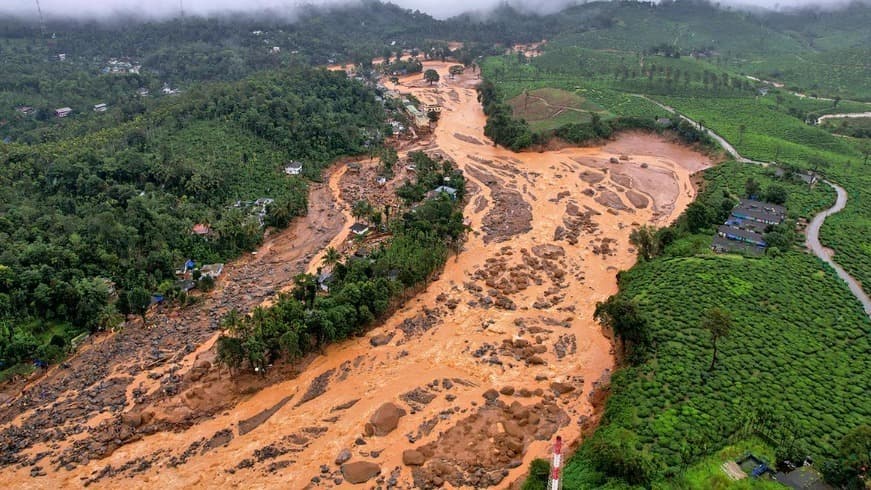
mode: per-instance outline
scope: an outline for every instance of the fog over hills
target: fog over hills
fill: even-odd
[[[47,17],[72,17],[92,19],[106,19],[120,14],[151,18],[162,18],[178,16],[183,10],[185,14],[206,15],[245,12],[253,13],[267,11],[291,17],[298,8],[309,5],[318,6],[349,4],[348,0],[317,0],[303,1],[281,0],[152,0],[145,2],[134,0],[38,0],[43,13]],[[409,9],[417,9],[439,18],[444,18],[471,11],[485,12],[507,2],[498,0],[394,0],[396,4]],[[846,0],[731,0],[719,3],[742,8],[787,9],[805,7],[835,8],[851,3]],[[585,2],[574,0],[509,0],[507,4],[526,12],[546,14],[556,12],[567,6]],[[5,0],[0,7],[0,13],[27,16],[37,16],[37,0]]]

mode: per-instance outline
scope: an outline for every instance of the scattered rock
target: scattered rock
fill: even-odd
[[[385,345],[389,343],[392,339],[394,335],[380,334],[374,336],[370,338],[370,343],[373,347],[377,347]]]
[[[335,460],[336,465],[340,466],[350,460],[352,456],[349,449],[343,449],[338,455]]]
[[[575,387],[565,383],[557,382],[551,382],[550,387],[557,396],[560,396],[564,394],[569,393],[575,390]]]

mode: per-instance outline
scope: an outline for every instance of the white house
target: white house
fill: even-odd
[[[105,103],[102,103],[94,105],[93,110],[96,112],[106,112],[107,110],[107,104]]]
[[[72,109],[68,107],[62,107],[64,108],[59,108],[55,110],[55,113],[56,117],[61,118],[67,117],[68,115],[72,113]]]
[[[356,235],[361,236],[366,234],[369,230],[368,224],[360,223],[356,223],[351,226],[350,231]]]
[[[205,277],[206,276],[216,279],[220,276],[223,270],[224,264],[220,263],[210,264],[202,266],[200,270],[201,276]]]
[[[294,161],[285,166],[284,171],[287,175],[297,175],[301,174],[304,165],[300,162]]]

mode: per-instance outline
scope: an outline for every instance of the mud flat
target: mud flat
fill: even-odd
[[[454,160],[469,178],[469,199],[464,212],[472,230],[460,255],[450,258],[437,279],[366,336],[327,347],[323,355],[313,357],[302,370],[235,399],[234,405],[167,430],[143,433],[146,421],[129,420],[132,440],[101,459],[88,459],[66,469],[39,460],[35,477],[32,466],[6,466],[7,480],[28,488],[78,488],[87,480],[103,486],[190,488],[346,488],[357,482],[389,489],[434,486],[503,488],[522,476],[533,457],[545,457],[553,434],[574,442],[597,421],[593,403],[600,401],[613,365],[612,346],[592,317],[595,304],[617,291],[616,272],[630,267],[636,260],[627,236],[636,225],[652,222],[663,224],[675,218],[695,196],[689,174],[712,163],[704,157],[652,136],[632,135],[600,148],[569,148],[543,153],[515,153],[491,145],[483,134],[485,118],[475,97],[473,73],[449,80],[447,63],[426,62],[442,74],[442,82],[431,87],[417,76],[404,78],[399,88],[428,103],[442,101],[442,117],[426,147]],[[350,175],[331,178],[327,187],[335,203],[333,219],[341,221],[348,208],[343,196]],[[43,451],[53,454],[76,433],[20,450],[33,460]],[[200,379],[222,387],[214,366]],[[519,226],[498,226],[520,215]],[[626,209],[613,210],[614,195]],[[465,135],[485,144],[461,140],[455,134]],[[645,207],[630,190],[650,200]],[[206,344],[196,348],[208,361]],[[312,253],[307,267],[317,267]],[[608,178],[615,171],[626,177]]]

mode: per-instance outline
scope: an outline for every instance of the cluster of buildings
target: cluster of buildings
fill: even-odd
[[[713,250],[719,252],[747,252],[761,254],[768,245],[763,238],[767,227],[781,224],[786,219],[786,208],[780,205],[748,199],[741,199],[723,225],[719,226],[712,245]]]
[[[233,208],[252,209],[257,217],[259,226],[262,228],[265,224],[265,218],[267,214],[267,209],[270,204],[274,203],[274,199],[263,197],[253,201],[245,201],[237,200],[232,206]]]
[[[431,125],[428,115],[430,112],[441,113],[441,106],[433,104],[421,104],[420,109],[408,99],[404,98],[402,102],[405,111],[410,118],[415,127],[419,129],[429,128]]]
[[[398,91],[394,89],[389,89],[384,85],[380,83],[375,85],[376,90],[384,96],[376,98],[384,104],[386,99],[395,100],[400,102],[406,114],[415,128],[420,129],[429,128],[431,125],[427,114],[431,112],[441,113],[442,107],[436,104],[421,104],[419,107],[413,102]],[[400,122],[392,120],[389,123],[391,124],[394,134],[398,134],[406,130],[405,126]]]
[[[428,127],[429,125],[429,120],[425,113],[418,109],[413,103],[406,99],[403,104],[405,109],[415,126],[419,128]]]
[[[105,74],[139,74],[141,69],[141,65],[132,62],[127,59],[122,59],[112,58],[107,61],[106,67],[105,65],[100,71]]]
[[[199,271],[199,278],[209,278],[213,280],[217,280],[223,272],[224,263],[207,264],[197,267],[196,262],[192,259],[188,259],[179,269],[175,271],[177,276],[176,287],[183,292],[188,292],[196,287],[196,283],[194,279],[194,271]],[[152,302],[162,302],[162,296],[159,301]]]

